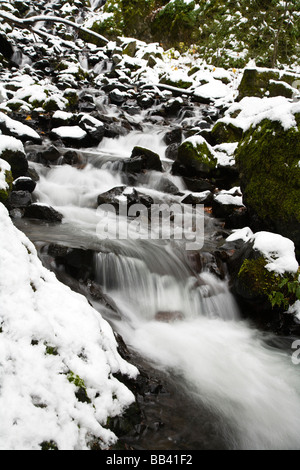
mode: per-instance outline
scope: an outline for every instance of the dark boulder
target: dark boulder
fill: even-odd
[[[162,171],[162,166],[161,161],[159,155],[152,151],[146,148],[136,146],[133,150],[130,158],[125,160],[123,163],[123,171],[126,173],[140,173],[144,171],[149,170]]]
[[[24,217],[29,218],[42,220],[53,223],[57,223],[61,222],[63,217],[60,213],[50,206],[48,206],[41,204],[35,203],[28,206],[25,210]]]

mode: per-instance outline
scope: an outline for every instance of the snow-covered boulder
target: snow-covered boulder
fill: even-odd
[[[61,450],[86,450],[96,442],[99,448],[105,449],[118,440],[107,424],[109,417],[118,416],[134,401],[134,396],[125,385],[115,378],[114,374],[119,373],[135,378],[138,372],[135,367],[123,360],[118,353],[116,340],[111,328],[98,312],[94,310],[84,297],[72,291],[58,281],[53,273],[45,269],[39,260],[34,246],[25,235],[14,227],[4,206],[0,203],[0,261],[1,265],[0,290],[0,450],[38,450],[42,448],[53,448]]]

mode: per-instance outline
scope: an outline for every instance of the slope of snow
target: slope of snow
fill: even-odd
[[[25,235],[14,227],[4,206],[0,203],[0,262],[1,266],[0,289],[0,450],[39,450],[42,442],[54,441],[60,450],[88,449],[89,441],[95,438],[100,440],[102,449],[116,441],[116,437],[106,426],[108,417],[118,415],[135,400],[133,394],[112,375],[118,371],[134,378],[138,373],[135,367],[124,361],[118,354],[116,340],[108,323],[92,308],[84,297],[75,293],[58,281],[54,274],[44,268],[38,258],[35,248]],[[90,403],[79,401],[75,394],[78,389],[73,378],[78,379],[85,389]]]

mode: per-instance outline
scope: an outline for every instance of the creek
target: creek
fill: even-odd
[[[114,315],[99,302],[91,302],[122,337],[132,355],[141,365],[159,378],[163,389],[155,396],[144,400],[144,410],[153,426],[126,441],[135,448],[153,449],[299,449],[300,421],[300,381],[299,372],[291,360],[290,340],[260,331],[243,318],[228,287],[228,280],[217,277],[210,268],[211,253],[218,248],[218,238],[214,235],[223,225],[204,212],[204,244],[200,251],[201,266],[196,267],[182,240],[139,239],[129,238],[120,239],[100,238],[97,228],[102,215],[97,208],[97,196],[117,186],[125,185],[130,193],[132,186],[120,169],[120,162],[129,157],[134,146],[140,145],[158,153],[163,164],[163,172],[150,171],[140,175],[134,183],[134,188],[160,202],[180,204],[184,194],[190,194],[181,177],[172,175],[170,171],[172,162],[165,157],[166,145],[163,140],[166,129],[158,122],[147,122],[145,112],[135,118],[140,128],[117,138],[104,138],[97,147],[79,150],[83,163],[80,167],[60,164],[46,166],[35,162],[31,163],[40,176],[35,193],[37,201],[53,207],[64,216],[62,224],[52,225],[26,219],[15,219],[15,223],[35,244],[43,261],[60,276],[62,270],[46,255],[48,245],[53,244],[93,251],[93,270],[96,282],[116,306],[118,313]],[[166,193],[159,189],[161,180],[166,176],[177,186],[180,195]],[[118,221],[121,230],[126,230],[128,221],[124,218]],[[180,116],[174,124],[183,124]],[[197,107],[198,121],[202,107]]]

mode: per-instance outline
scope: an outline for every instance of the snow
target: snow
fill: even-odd
[[[235,230],[227,239],[227,243],[241,239],[245,242],[249,241],[253,241],[253,248],[258,251],[261,252],[267,261],[266,268],[267,269],[281,275],[287,272],[290,273],[297,273],[299,266],[295,256],[295,246],[292,240],[275,233],[263,231],[254,234],[249,227],[244,227],[246,228]]]
[[[241,127],[245,132],[249,129],[251,125],[256,126],[265,119],[268,119],[272,121],[279,121],[284,129],[287,130],[292,127],[296,126],[295,114],[300,112],[300,103],[292,102],[286,98],[281,96],[269,98],[267,97],[262,98],[254,97],[245,97],[239,102],[232,105],[225,113],[225,117],[219,120],[219,122],[224,122],[227,124],[231,123],[236,126]],[[239,110],[240,112],[236,118],[232,118],[231,115]]]
[[[5,123],[6,127],[12,132],[20,136],[27,136],[34,139],[40,139],[39,135],[35,130],[30,127],[23,124],[13,119],[1,112],[0,113],[0,123]]]
[[[0,352],[0,450],[39,450],[41,442],[54,440],[60,450],[88,450],[88,442],[94,436],[100,439],[102,448],[106,448],[116,441],[116,436],[105,426],[108,417],[118,415],[134,400],[133,394],[111,374],[118,372],[135,378],[138,372],[135,367],[124,361],[118,354],[116,340],[110,327],[98,312],[92,308],[84,297],[72,291],[57,280],[54,274],[44,268],[38,258],[35,248],[25,235],[14,227],[4,206],[0,204],[0,255],[2,275],[0,279],[0,301],[1,305],[0,320],[1,333]],[[75,396],[76,386],[68,380],[71,372],[83,380],[91,403],[79,402]],[[57,355],[46,353],[46,346],[57,349]]]
[[[62,138],[71,138],[80,140],[84,138],[87,134],[85,131],[78,126],[63,126],[56,128],[52,129],[52,132]]]
[[[7,190],[8,188],[8,184],[6,181],[6,174],[5,176],[6,171],[10,171],[10,166],[5,160],[1,159],[0,160],[0,190]]]
[[[211,98],[215,99],[219,98],[223,98],[230,94],[230,90],[227,85],[225,85],[222,81],[213,79],[208,83],[200,86],[195,89],[195,95],[198,96],[205,98]]]
[[[1,135],[0,142],[0,156],[5,150],[9,150],[15,152],[20,152],[25,153],[23,143],[19,140],[16,138],[11,136]]]
[[[215,196],[215,200],[220,203],[226,205],[244,206],[243,203],[243,199],[239,187],[235,187],[230,190],[222,190]]]
[[[68,120],[72,118],[73,117],[73,113],[64,111],[57,110],[59,111],[55,111],[53,115],[53,119]]]

